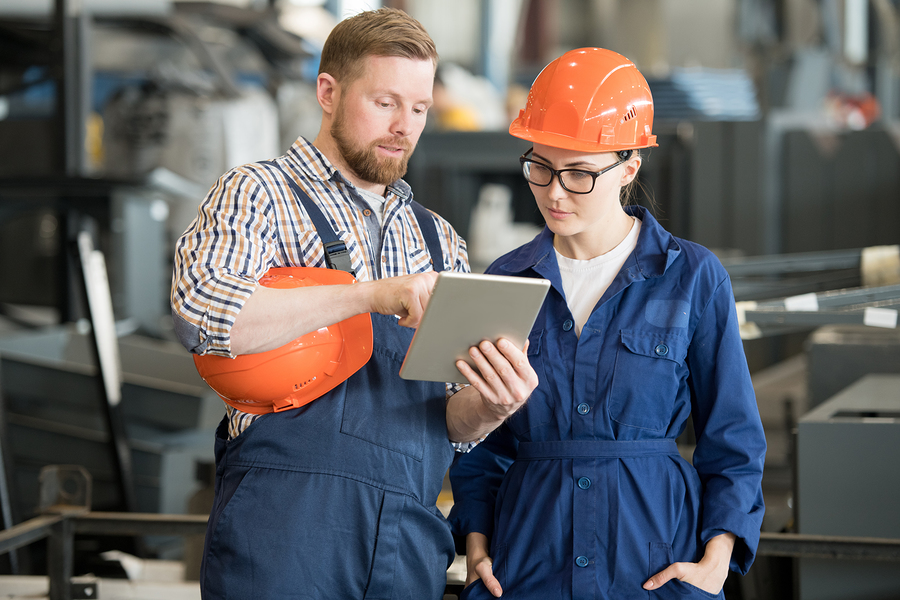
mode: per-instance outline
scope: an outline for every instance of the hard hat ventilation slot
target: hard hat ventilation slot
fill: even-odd
[[[297,391],[315,381],[316,381],[317,377],[314,377],[299,383],[295,383],[294,386],[294,391]]]
[[[624,123],[633,119],[636,118],[636,110],[634,106],[631,106],[627,112],[624,116],[621,122]]]

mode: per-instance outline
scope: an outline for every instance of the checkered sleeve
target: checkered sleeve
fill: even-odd
[[[182,342],[189,351],[199,354],[208,353],[232,357],[230,331],[237,315],[255,289],[258,279],[264,271],[274,247],[270,222],[268,196],[260,184],[247,170],[236,168],[223,175],[212,188],[201,205],[198,216],[179,239],[176,246],[171,302],[176,329]]]

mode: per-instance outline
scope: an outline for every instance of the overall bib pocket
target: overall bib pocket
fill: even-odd
[[[368,365],[362,369],[336,390],[345,395],[340,430],[343,433],[420,461],[423,459],[427,433],[429,404],[439,402],[440,409],[444,410],[444,385],[427,382],[401,380],[398,376],[403,357],[383,347],[376,347]],[[372,390],[380,390],[378,398],[372,398]]]

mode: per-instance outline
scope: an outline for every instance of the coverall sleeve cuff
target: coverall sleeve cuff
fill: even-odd
[[[493,529],[493,505],[475,500],[468,500],[464,506],[455,503],[452,508],[448,519],[457,548],[457,554],[465,555],[465,539],[468,533],[476,532],[485,534],[489,539],[492,535]]]
[[[701,533],[701,542],[704,546],[712,538],[723,533],[731,532],[737,536],[730,564],[730,569],[742,575],[747,573],[755,558],[759,542],[760,534],[762,511],[756,511],[749,515],[732,509],[720,507],[707,507],[705,511]],[[758,512],[759,518],[755,517]]]

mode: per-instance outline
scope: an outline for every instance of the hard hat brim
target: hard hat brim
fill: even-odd
[[[599,142],[590,142],[556,133],[532,130],[522,124],[522,119],[518,118],[509,126],[509,132],[512,136],[535,143],[551,147],[583,152],[588,153],[594,153],[615,152],[623,150],[658,147],[656,135],[647,136],[647,139],[638,144],[603,144]]]

